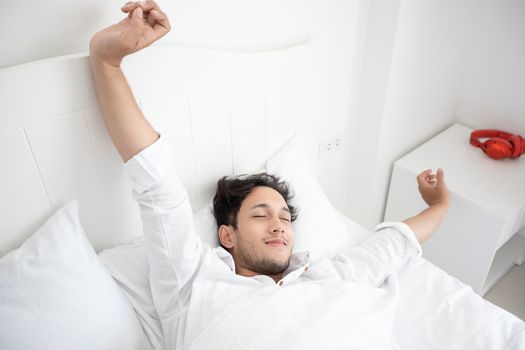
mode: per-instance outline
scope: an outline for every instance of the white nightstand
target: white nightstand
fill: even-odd
[[[522,265],[525,255],[525,157],[495,161],[486,156],[481,150],[469,144],[471,129],[459,124],[455,124],[402,158],[395,162],[390,186],[385,218],[389,222],[403,220],[418,213],[426,207],[417,190],[416,175],[425,169],[442,167],[445,172],[445,180],[451,193],[451,205],[447,216],[438,230],[423,246],[423,256],[436,265],[471,286],[478,293],[483,295],[515,264]]]

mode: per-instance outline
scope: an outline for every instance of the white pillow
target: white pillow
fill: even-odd
[[[211,202],[208,205],[194,212],[194,220],[195,230],[199,235],[204,243],[206,243],[213,248],[218,246],[219,244],[217,223],[213,214],[213,205]]]
[[[339,211],[333,207],[320,187],[314,175],[306,156],[305,148],[301,139],[294,137],[287,145],[267,162],[267,172],[278,176],[288,182],[295,195],[290,203],[299,209],[299,215],[293,225],[295,233],[295,242],[294,251],[310,250],[312,260],[318,260],[324,257],[332,257],[337,253],[356,244],[356,235],[362,236],[362,230],[354,232],[349,230]]]
[[[0,259],[0,348],[9,350],[26,349],[78,350],[131,349],[147,349],[148,347],[143,331],[131,306],[104,266],[99,260],[84,232],[78,216],[78,205],[76,201],[69,203],[55,213],[29,238],[19,248],[12,251]]]

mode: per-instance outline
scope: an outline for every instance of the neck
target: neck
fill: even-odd
[[[239,275],[246,277],[253,277],[259,275],[264,275],[269,277],[273,279],[276,283],[282,279],[283,275],[283,273],[275,274],[276,275],[263,274],[253,271],[248,268],[241,265],[236,265],[236,274]]]

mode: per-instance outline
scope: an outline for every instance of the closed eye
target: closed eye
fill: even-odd
[[[280,218],[283,220],[289,222],[291,222],[291,219],[287,218]]]

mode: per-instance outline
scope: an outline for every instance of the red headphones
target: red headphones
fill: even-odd
[[[517,158],[523,154],[525,154],[525,139],[518,135],[496,130],[476,130],[471,133],[470,142],[473,146],[480,148],[490,157],[494,159],[511,158]],[[488,138],[488,140],[481,142],[478,138]]]

